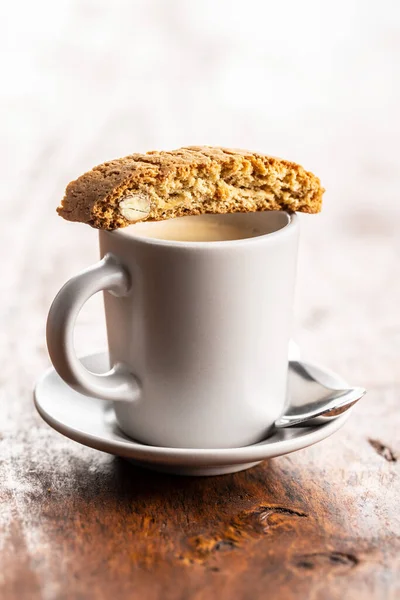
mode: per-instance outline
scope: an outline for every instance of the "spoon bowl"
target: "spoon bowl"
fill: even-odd
[[[275,421],[275,428],[318,425],[334,419],[346,411],[363,397],[367,391],[363,388],[359,387],[336,389],[330,386],[325,373],[316,366],[295,360],[289,362],[289,380],[288,401],[283,415]],[[291,394],[291,389],[296,389],[296,395]]]

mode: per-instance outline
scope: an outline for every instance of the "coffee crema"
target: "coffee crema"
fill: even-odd
[[[259,236],[265,233],[253,224],[242,222],[233,222],[223,217],[225,215],[199,215],[169,219],[163,221],[139,223],[123,229],[124,233],[134,237],[145,237],[162,240],[186,242],[204,242],[227,241],[245,239]]]

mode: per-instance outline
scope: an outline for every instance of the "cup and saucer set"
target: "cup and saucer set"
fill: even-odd
[[[47,326],[47,345],[53,365],[38,381],[34,391],[35,406],[41,416],[51,427],[72,440],[98,450],[123,457],[142,467],[182,475],[218,475],[247,469],[267,459],[288,454],[324,440],[342,427],[351,414],[351,408],[322,421],[310,420],[303,426],[280,426],[289,405],[299,411],[321,401],[315,386],[315,380],[327,390],[343,390],[348,387],[341,377],[323,367],[300,362],[300,350],[289,339],[296,266],[299,226],[297,215],[281,211],[216,215],[238,231],[257,227],[257,236],[215,241],[176,241],[164,231],[169,222],[152,224],[151,232],[140,224],[114,231],[99,231],[101,261],[70,279],[56,297],[50,310]],[[104,291],[108,351],[78,359],[74,352],[73,334],[76,317],[85,302],[98,291]],[[205,228],[214,214],[179,219],[203,219]]]

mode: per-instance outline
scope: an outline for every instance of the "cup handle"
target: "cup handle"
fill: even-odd
[[[100,291],[107,290],[119,297],[127,294],[130,288],[130,279],[128,273],[112,254],[107,254],[102,260],[73,277],[62,287],[53,302],[48,315],[46,335],[49,354],[52,362],[58,374],[68,385],[77,391],[88,396],[114,401],[134,401],[140,397],[140,385],[135,377],[123,363],[116,363],[109,372],[102,374],[96,374],[89,371],[84,367],[76,355],[74,347],[73,333],[76,319],[83,305],[91,296]]]

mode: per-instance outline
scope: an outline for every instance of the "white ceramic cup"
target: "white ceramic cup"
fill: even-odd
[[[55,368],[64,381],[80,393],[113,401],[118,424],[125,434],[143,443],[169,447],[206,448],[225,448],[245,446],[262,440],[276,418],[282,413],[285,401],[290,330],[298,243],[298,216],[284,212],[222,214],[219,218],[239,226],[256,226],[262,235],[230,241],[200,242],[174,241],[128,235],[126,230],[100,231],[101,261],[69,280],[55,298],[48,317],[47,338],[49,353]],[[104,296],[111,370],[101,375],[88,372],[74,353],[73,332],[76,317],[86,300],[100,290],[106,290]],[[206,219],[207,215],[186,218]]]

